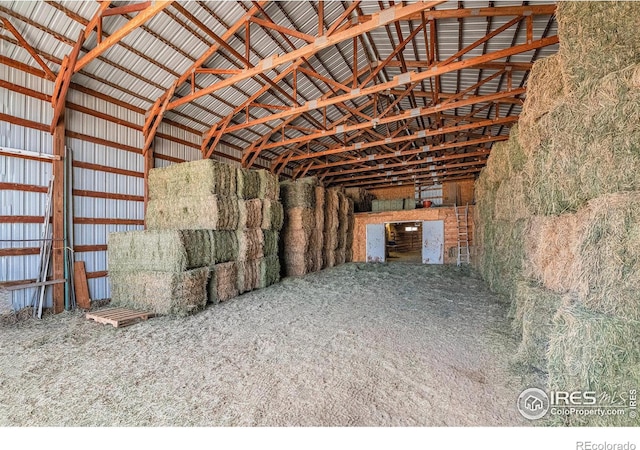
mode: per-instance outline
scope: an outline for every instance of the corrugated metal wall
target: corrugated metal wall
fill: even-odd
[[[142,128],[144,115],[95,97],[71,90],[67,102],[95,111],[103,118],[67,107],[66,114],[67,135],[66,143],[76,165],[73,170],[73,190],[91,192],[73,196],[73,209],[76,222],[99,222],[95,223],[76,223],[74,229],[75,247],[102,246],[102,248],[75,252],[76,260],[86,261],[91,299],[109,298],[108,278],[103,274],[108,268],[106,246],[109,232],[143,228],[140,224],[105,223],[123,219],[143,222],[143,157],[136,150],[143,146]],[[0,223],[0,249],[39,247],[39,241],[7,242],[11,240],[40,239],[42,223],[32,218],[44,215],[46,194],[3,188],[0,192],[0,216],[29,216],[32,223]],[[185,144],[161,138],[156,138],[156,167],[163,167],[177,160],[193,160],[202,158],[199,149],[201,136],[163,123],[159,132],[178,139]],[[42,186],[47,187],[53,168],[50,162],[0,155],[0,182]],[[0,87],[0,112],[13,117],[48,125],[52,116],[52,108],[49,102]],[[52,135],[48,132],[0,120],[0,146],[52,154]],[[38,254],[0,257],[0,282],[28,280],[36,278],[38,269]],[[0,64],[0,80],[48,94],[52,93],[53,83],[36,76]],[[31,304],[35,289],[12,291],[13,309],[20,309]],[[95,193],[120,194],[140,198],[135,200],[96,198]],[[127,175],[100,170],[106,167],[134,172]],[[240,157],[235,149],[224,149],[225,153]],[[132,126],[119,124],[114,121],[129,122]],[[51,306],[50,292],[45,306]]]

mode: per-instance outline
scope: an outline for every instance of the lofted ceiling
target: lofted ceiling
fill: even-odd
[[[73,83],[146,111],[144,151],[152,151],[154,134],[162,121],[178,124],[202,136],[202,157],[214,157],[223,145],[241,151],[243,166],[252,167],[259,158],[269,162],[272,171],[300,176],[317,175],[328,185],[379,186],[403,183],[427,185],[447,180],[474,177],[483,166],[493,143],[507,138],[511,126],[516,122],[526,95],[526,81],[533,61],[557,52],[555,4],[532,1],[449,1],[397,2],[391,1],[213,1],[99,2],[89,1],[1,2],[3,57],[41,68],[55,78],[68,69],[74,46],[78,55],[72,70]]]

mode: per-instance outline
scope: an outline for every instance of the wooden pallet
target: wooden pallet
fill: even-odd
[[[104,324],[110,324],[117,328],[120,327],[125,327],[143,320],[147,320],[155,315],[151,313],[120,307],[115,308],[111,308],[94,312],[86,312],[86,319],[95,321]]]

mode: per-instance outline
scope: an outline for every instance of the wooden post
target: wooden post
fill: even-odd
[[[65,149],[65,115],[63,110],[56,125],[55,124],[53,135],[53,152],[60,158],[52,161],[54,179],[52,197],[52,235],[53,239],[52,252],[53,280],[64,279],[64,218],[65,214],[64,209],[64,181]],[[61,313],[64,309],[64,283],[53,284],[53,310],[54,314]]]
[[[143,153],[144,163],[144,176],[143,180],[144,186],[144,228],[147,229],[146,217],[147,215],[147,209],[149,197],[148,178],[150,169],[154,168],[154,146],[152,141],[147,151]],[[148,133],[144,133],[145,140],[146,141]]]

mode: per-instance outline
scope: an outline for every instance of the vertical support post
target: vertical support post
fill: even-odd
[[[353,83],[352,85],[354,89],[358,86],[358,56],[357,58],[358,50],[357,37],[353,37]]]
[[[154,149],[152,145],[144,155],[144,209],[145,229],[147,228],[146,215],[149,197],[148,181],[149,173],[150,169],[154,168]]]
[[[245,25],[245,58],[246,62],[245,64],[245,68],[249,68],[250,46],[250,22],[246,20]]]
[[[55,124],[53,135],[53,151],[55,156],[60,156],[60,159],[53,161],[53,173],[54,179],[52,195],[52,236],[53,240],[52,245],[53,280],[64,279],[64,219],[65,215],[64,206],[64,182],[65,150],[65,115],[63,110],[60,115],[57,124]],[[64,311],[65,290],[66,283],[58,283],[53,285],[53,311],[55,315]]]

